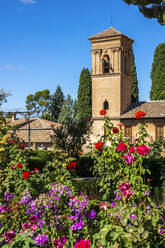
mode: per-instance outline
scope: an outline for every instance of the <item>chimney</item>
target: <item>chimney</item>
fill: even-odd
[[[12,114],[12,122],[16,120],[16,113],[14,111]]]

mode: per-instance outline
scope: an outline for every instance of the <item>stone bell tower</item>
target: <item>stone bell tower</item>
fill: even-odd
[[[131,105],[131,58],[132,46],[133,40],[132,40],[112,27],[102,32],[92,36],[89,39],[92,45],[91,51],[92,57],[92,118],[94,122],[94,127],[100,125],[99,122],[103,119],[98,112],[103,108],[107,110],[107,115],[113,120],[119,120],[121,114],[125,111],[127,107]]]

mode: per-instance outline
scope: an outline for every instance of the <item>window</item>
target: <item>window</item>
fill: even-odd
[[[163,137],[163,126],[156,126],[156,139],[162,139]]]
[[[110,60],[108,55],[106,54],[105,54],[102,59],[103,69],[103,73],[109,73],[110,71]]]
[[[103,105],[103,109],[109,110],[107,109],[109,109],[109,104],[107,100],[105,100]]]
[[[125,137],[128,138],[129,141],[132,142],[132,127],[130,126],[126,126],[125,129]]]

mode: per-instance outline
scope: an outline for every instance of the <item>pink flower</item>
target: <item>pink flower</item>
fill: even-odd
[[[25,230],[23,229],[28,229],[30,226],[31,225],[27,223],[23,223],[25,224],[22,224],[22,229]]]
[[[135,160],[136,162],[136,157],[131,155],[132,154],[125,154],[127,155],[123,155],[123,158],[127,164],[132,164]]]
[[[87,240],[82,240],[74,245],[74,248],[90,248],[90,242],[87,238]]]
[[[101,210],[106,210],[109,206],[108,202],[101,202],[99,205]]]
[[[139,155],[143,155],[143,156],[147,155],[150,151],[150,147],[149,149],[146,145],[140,145],[136,147],[136,150]]]
[[[13,230],[9,231],[8,233],[6,232],[4,232],[4,239],[8,241],[9,245],[10,244],[15,236],[15,232]]]
[[[127,147],[126,144],[122,143],[119,143],[117,147],[116,146],[117,151],[126,151]]]
[[[31,227],[31,229],[34,231],[38,229],[36,228],[38,228],[36,224],[33,224]]]
[[[31,216],[30,215],[29,219],[31,223],[35,223],[37,219],[37,216],[35,215]]]

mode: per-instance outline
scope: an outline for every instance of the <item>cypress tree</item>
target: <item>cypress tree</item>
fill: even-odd
[[[137,76],[136,67],[135,63],[133,50],[132,49],[131,64],[131,73],[132,77],[131,86],[131,93],[132,103],[135,102],[139,101],[138,100],[138,83]]]
[[[154,55],[154,57],[152,65],[151,77],[152,83],[151,87],[150,96],[151,100],[165,100],[165,43],[160,43],[155,50]]]
[[[64,101],[64,95],[60,86],[58,84],[56,91],[52,96],[51,105],[50,105],[52,116],[52,120],[57,121],[63,105]]]
[[[83,68],[80,75],[79,85],[78,92],[78,118],[88,119],[91,117],[92,111],[92,82],[91,75],[88,69],[89,68]]]

